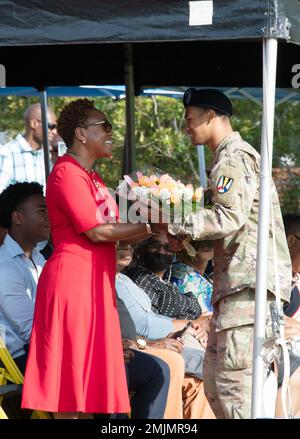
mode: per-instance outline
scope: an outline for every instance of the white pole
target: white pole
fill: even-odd
[[[252,405],[251,410],[251,417],[255,419],[263,417],[263,397],[264,375],[264,364],[262,356],[260,355],[263,342],[265,338],[265,314],[267,294],[268,258],[268,246],[270,215],[273,143],[274,114],[275,104],[276,78],[277,52],[277,40],[273,38],[263,39],[263,107],[262,130],[260,177],[258,233],[256,274],[255,313],[253,357]]]
[[[200,182],[200,186],[204,187],[205,189],[207,186],[207,182],[205,164],[205,153],[204,146],[202,145],[197,145],[198,164],[199,170]]]

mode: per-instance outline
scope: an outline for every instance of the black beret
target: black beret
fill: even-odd
[[[229,98],[225,94],[220,91],[216,89],[200,89],[190,88],[185,91],[183,98],[183,104],[185,107],[192,106],[198,107],[209,108],[216,110],[230,117],[232,116],[233,112],[232,104]]]

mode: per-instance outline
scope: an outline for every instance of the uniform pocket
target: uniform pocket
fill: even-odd
[[[245,369],[251,366],[253,354],[253,332],[254,330],[253,325],[246,325],[221,331],[217,333],[217,337],[218,363],[221,370],[234,370]]]

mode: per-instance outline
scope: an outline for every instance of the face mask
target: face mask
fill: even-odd
[[[153,272],[160,272],[164,271],[167,267],[171,265],[172,261],[172,255],[167,254],[163,254],[148,252],[146,252],[141,256],[140,260],[143,266]]]

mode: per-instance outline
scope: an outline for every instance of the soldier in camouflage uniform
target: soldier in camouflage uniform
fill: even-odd
[[[256,268],[256,255],[259,199],[259,177],[260,157],[256,150],[241,138],[239,132],[233,132],[230,121],[232,113],[232,103],[221,91],[210,89],[202,90],[188,89],[183,97],[186,110],[187,131],[193,144],[206,144],[214,153],[210,177],[210,205],[195,213],[188,214],[185,218],[183,224],[169,225],[169,233],[190,233],[194,239],[205,240],[215,240],[214,257],[214,290],[212,300],[214,310],[212,318],[204,367],[204,378],[205,392],[217,418],[249,418],[251,413],[251,397]],[[291,279],[291,263],[285,236],[279,202],[276,190],[272,183],[272,202],[275,226],[274,236],[270,225],[269,240],[268,281],[268,299],[266,321],[266,337],[271,336],[269,304],[274,298],[275,286],[273,244],[274,239],[277,249],[277,267],[279,275],[281,299],[289,302]]]

